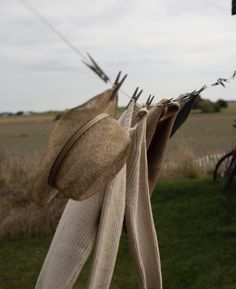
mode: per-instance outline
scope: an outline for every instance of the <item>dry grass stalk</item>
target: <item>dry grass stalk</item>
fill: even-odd
[[[63,210],[66,200],[59,194],[50,204],[44,207],[39,207],[31,202],[30,198],[32,183],[36,173],[40,158],[40,154],[36,153],[29,156],[17,156],[8,153],[0,155],[0,239],[7,239],[22,238],[46,235],[53,233]],[[173,162],[163,163],[160,179],[196,178],[209,173],[212,169],[212,167],[202,166],[197,162],[194,152],[186,146],[183,150],[183,146]]]
[[[59,196],[49,205],[45,207],[39,207],[30,201],[30,197],[32,184],[39,161],[39,155],[35,154],[30,156],[15,156],[8,154],[0,155],[0,239],[10,239],[22,237],[29,237],[45,235],[53,232],[59,219],[66,200]]]
[[[173,163],[169,162],[163,165],[162,167],[160,179],[169,179],[190,178],[197,178],[205,175],[208,173],[209,169],[204,166],[200,166],[198,162],[196,162],[196,157],[194,153],[191,149],[187,148],[182,149],[182,151],[176,157]]]

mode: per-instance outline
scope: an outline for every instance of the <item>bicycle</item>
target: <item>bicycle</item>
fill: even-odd
[[[234,149],[223,156],[217,163],[214,170],[213,174],[213,178],[214,182],[223,181],[224,185],[223,187],[223,191],[226,192],[233,180],[236,180],[236,146]],[[235,119],[233,126],[236,127],[236,121]]]

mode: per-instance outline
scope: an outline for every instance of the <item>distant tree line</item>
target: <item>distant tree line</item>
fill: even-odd
[[[228,103],[225,100],[221,99],[220,99],[215,102],[213,102],[208,99],[203,99],[200,95],[199,97],[195,104],[193,109],[197,109],[201,111],[203,113],[208,113],[221,112],[219,111],[223,108],[227,108],[228,107]]]
[[[4,117],[19,116],[26,116],[37,115],[52,116],[56,116],[62,113],[59,111],[53,111],[53,110],[42,112],[26,111],[20,111],[22,110],[15,112],[0,112],[0,117]]]

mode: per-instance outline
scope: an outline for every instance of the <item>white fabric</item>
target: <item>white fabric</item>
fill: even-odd
[[[160,259],[157,239],[150,201],[150,197],[148,179],[147,152],[146,149],[146,117],[143,117],[133,132],[131,145],[132,150],[127,161],[127,185],[126,196],[125,221],[130,248],[133,256],[138,275],[139,283],[139,288],[144,289],[162,289],[162,281]]]
[[[126,195],[126,164],[117,175],[108,187],[105,193],[101,216],[99,226],[95,249],[95,253],[89,279],[87,288],[92,289],[99,288],[104,289],[109,288],[114,268],[118,250],[123,224],[125,207]],[[120,122],[125,128],[129,129],[131,125],[134,103],[131,102],[127,110],[127,111],[121,119]]]

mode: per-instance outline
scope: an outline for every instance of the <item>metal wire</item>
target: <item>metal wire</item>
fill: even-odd
[[[42,13],[38,11],[26,0],[18,0],[21,4],[33,14],[43,23],[55,34],[58,36],[61,41],[62,41],[72,49],[75,53],[81,57],[82,62],[86,64],[88,66],[86,63],[88,60],[87,56],[81,51],[79,50],[77,46],[76,46],[63,35],[58,29],[54,27]],[[132,97],[126,92],[122,89],[119,89],[120,92],[124,95],[130,99],[132,99]],[[109,78],[107,82],[108,82],[113,86],[115,85]],[[232,79],[236,78],[236,70],[231,78]],[[153,104],[155,105],[150,105],[153,106],[159,106],[159,104]],[[205,87],[201,92],[206,89]],[[227,79],[227,82],[229,82],[229,79]],[[218,82],[217,86],[219,84]]]
[[[59,39],[72,49],[76,54],[80,56],[83,63],[89,62],[88,61],[88,57],[80,50],[79,50],[77,46],[76,46],[70,41],[56,28],[52,25],[44,15],[33,7],[28,1],[24,0],[18,0],[20,3],[43,23],[55,34],[59,37]],[[124,95],[130,99],[131,99],[131,96],[122,89],[119,90],[119,91],[124,94]],[[109,78],[108,82],[113,86],[114,86],[114,84]]]
[[[38,18],[53,32],[66,44],[77,54],[85,61],[87,61],[87,57],[70,41],[58,30],[47,20],[45,16],[44,16],[39,12],[30,4],[25,0],[17,0]]]

